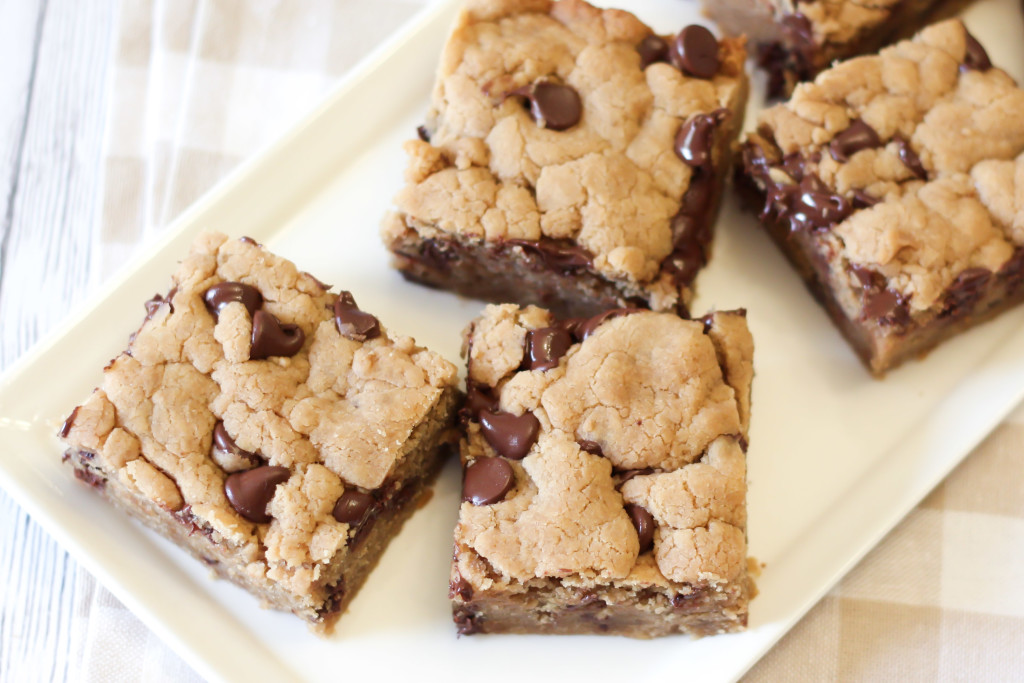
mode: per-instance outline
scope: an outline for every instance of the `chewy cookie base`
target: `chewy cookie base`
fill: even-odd
[[[486,590],[474,590],[459,574],[454,564],[451,579],[454,621],[460,635],[486,633],[569,635],[617,635],[640,639],[648,639],[679,634],[701,637],[741,631],[746,628],[748,616],[747,604],[756,592],[748,576],[724,586],[699,588],[688,593],[646,588],[638,590],[623,586],[577,588],[565,586],[554,580],[537,579],[525,585],[519,583],[503,584],[496,581]],[[486,562],[470,548],[456,546],[456,556],[467,562]]]
[[[827,311],[832,322],[847,340],[866,367],[877,378],[882,378],[890,370],[910,360],[921,358],[937,345],[967,329],[996,317],[1024,301],[1024,251],[1019,250],[1003,270],[993,276],[992,284],[972,307],[943,317],[931,311],[902,328],[859,319],[860,304],[850,295],[845,303],[840,294],[846,288],[835,279],[832,267],[813,236],[803,232],[792,232],[785,219],[760,222],[776,245],[798,272],[808,290]],[[742,174],[739,169],[734,180],[747,208],[756,214],[765,204],[765,195],[750,178]]]
[[[239,564],[235,549],[223,542],[213,530],[196,524],[187,507],[177,512],[170,512],[111,477],[92,464],[94,454],[80,450],[68,450],[63,459],[74,468],[75,477],[93,488],[110,502],[154,531],[187,551],[210,568],[213,574],[242,587],[258,597],[263,607],[291,612],[307,621],[315,632],[327,635],[375,566],[392,538],[398,534],[405,521],[429,498],[432,484],[451,449],[452,419],[461,397],[458,391],[449,388],[442,395],[427,418],[415,429],[408,442],[409,446],[401,464],[390,481],[381,488],[388,492],[380,499],[379,513],[357,530],[350,544],[350,552],[343,562],[334,562],[325,566],[322,577],[307,596],[297,596],[262,578],[246,573],[244,564]]]

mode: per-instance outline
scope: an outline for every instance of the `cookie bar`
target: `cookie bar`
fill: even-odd
[[[661,37],[626,11],[596,9],[581,0],[470,0],[462,12],[442,55],[430,111],[420,139],[408,142],[407,186],[396,196],[396,211],[385,218],[381,231],[396,268],[410,280],[484,300],[543,305],[560,315],[584,316],[624,305],[684,311],[691,298],[694,278],[708,258],[714,218],[746,100],[745,52],[742,39],[717,40],[705,27],[689,26],[673,37]]]
[[[870,369],[877,375],[927,350],[943,340],[1018,303],[1024,296],[1024,155],[1024,93],[1004,71],[993,68],[983,48],[956,19],[925,28],[917,37],[883,50],[880,55],[853,59],[822,73],[813,83],[799,85],[790,101],[762,112],[757,132],[744,144],[738,185],[758,210],[763,224]]]
[[[328,628],[353,597],[386,546],[426,492],[452,437],[458,393],[455,366],[406,337],[389,334],[374,316],[359,309],[348,291],[335,296],[322,283],[248,239],[232,240],[213,234],[201,236],[174,276],[171,291],[146,303],[147,316],[126,350],[105,367],[102,386],[72,412],[61,431],[75,475],[119,507],[190,552],[219,575],[251,591],[268,607],[291,611],[320,628]]]
[[[702,320],[685,320],[673,314],[618,308],[591,318],[558,320],[543,308],[492,305],[467,329],[468,397],[463,416],[467,426],[460,446],[464,472],[463,495],[456,532],[450,592],[459,633],[617,634],[645,638],[681,633],[702,636],[744,629],[752,586],[747,575],[745,451],[750,414],[753,345],[743,311],[713,313]]]
[[[769,96],[776,97],[789,94],[797,82],[809,80],[837,60],[875,52],[896,39],[908,36],[921,27],[939,11],[955,4],[964,4],[966,0],[830,0],[704,0],[705,11],[727,34],[748,36],[756,45],[758,64],[767,70]]]

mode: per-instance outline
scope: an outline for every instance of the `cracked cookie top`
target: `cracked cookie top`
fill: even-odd
[[[584,584],[595,581],[637,585],[718,584],[733,581],[745,572],[745,447],[749,418],[753,344],[742,312],[717,312],[701,320],[685,320],[670,314],[621,309],[594,318],[556,321],[542,308],[492,305],[467,330],[468,381],[467,434],[462,450],[466,481],[455,542],[474,552],[460,557],[459,572],[474,583],[552,578]]]
[[[488,240],[570,240],[591,255],[594,269],[608,278],[654,289],[670,303],[678,292],[660,266],[673,250],[672,221],[696,172],[672,150],[681,126],[700,114],[737,109],[744,93],[744,49],[741,40],[721,40],[711,76],[695,76],[686,69],[705,74],[707,65],[694,60],[678,67],[670,63],[666,43],[632,15],[618,10],[599,10],[580,0],[470,0],[460,16],[441,58],[428,121],[429,141],[408,142],[407,187],[395,198],[401,222],[385,225],[385,230],[415,229],[428,237],[434,230]],[[655,39],[665,54],[648,54],[640,45]]]
[[[410,337],[390,336],[374,317],[358,309],[349,293],[332,294],[317,280],[248,239],[228,240],[224,235],[202,234],[175,274],[170,294],[147,303],[148,316],[126,350],[104,369],[103,386],[73,413],[62,433],[70,447],[91,453],[91,464],[160,507],[237,548],[251,572],[263,574],[298,594],[305,592],[324,564],[345,550],[351,526],[337,518],[335,506],[347,491],[372,491],[383,485],[405,455],[406,440],[456,378],[456,368],[439,356],[416,345]]]
[[[850,287],[890,291],[885,302],[904,306],[911,315],[942,306],[947,292],[966,277],[977,279],[999,271],[1024,242],[1023,219],[1017,199],[1019,168],[1024,168],[1024,93],[1005,72],[992,67],[984,50],[957,19],[930,26],[915,37],[870,56],[849,60],[821,73],[813,83],[800,84],[789,101],[761,112],[757,134],[751,136],[744,154],[747,171],[770,190],[765,212],[790,221],[792,229],[814,231],[843,268]],[[893,306],[881,306],[876,313],[889,314]]]

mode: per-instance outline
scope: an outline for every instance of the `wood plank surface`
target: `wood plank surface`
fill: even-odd
[[[6,0],[0,4],[0,112],[0,199],[4,202],[0,257],[0,370],[8,366],[67,314],[68,310],[88,292],[94,237],[98,229],[103,133],[109,101],[112,41],[116,30],[117,3],[100,0]],[[0,495],[0,681],[34,681],[75,680],[83,644],[74,641],[72,624],[78,603],[89,598],[95,582],[5,494]]]

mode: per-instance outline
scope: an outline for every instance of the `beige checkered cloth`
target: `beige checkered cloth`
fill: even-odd
[[[110,273],[151,233],[158,231],[240,161],[277,136],[316,102],[345,71],[427,1],[411,0],[124,0],[116,55],[115,94],[109,119],[101,274]],[[749,681],[899,680],[904,681],[1024,681],[1024,410],[1019,410],[798,625],[749,675]],[[105,590],[97,586],[91,599],[79,607],[84,678],[96,680],[191,680],[196,676]]]

